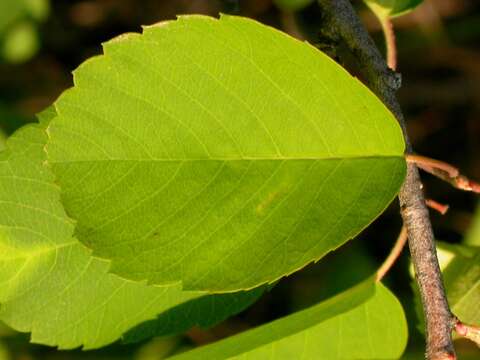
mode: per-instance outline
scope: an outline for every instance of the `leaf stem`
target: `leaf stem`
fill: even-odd
[[[445,215],[449,209],[449,205],[443,204],[440,203],[432,199],[426,199],[426,205],[430,208],[435,210],[440,213],[440,214]]]
[[[455,330],[458,335],[470,340],[475,343],[480,347],[480,327],[466,324],[462,323],[461,321],[457,319],[455,325]]]
[[[407,175],[399,194],[402,218],[407,229],[409,246],[421,296],[426,323],[426,356],[428,360],[456,359],[455,352],[452,340],[453,316],[448,305],[436,252],[432,227],[422,188],[423,188],[416,165],[410,161],[407,165]],[[349,0],[317,0],[321,8],[324,22],[322,29],[323,35],[334,43],[340,39],[345,43],[355,57],[364,78],[371,89],[386,105],[396,117],[403,131],[406,144],[406,150],[409,155],[413,152],[406,130],[405,121],[396,96],[399,84],[396,74],[388,68],[383,58],[355,12]]]
[[[409,162],[413,162],[419,167],[423,169],[438,169],[443,171],[448,174],[452,178],[459,176],[459,170],[455,167],[445,162],[438,160],[419,155],[407,154],[405,159]]]
[[[397,52],[396,39],[393,24],[390,18],[386,17],[386,18],[380,20],[381,25],[385,39],[386,48],[387,54],[387,64],[389,68],[393,70],[397,70]]]
[[[449,183],[454,187],[460,190],[480,193],[480,184],[462,175],[457,168],[445,162],[418,155],[409,154],[405,156],[408,162],[415,163],[418,167],[427,172]]]
[[[406,227],[402,226],[400,233],[390,253],[383,263],[377,271],[376,276],[376,282],[380,282],[391,268],[396,261],[399,257],[404,247],[407,242],[408,236]]]
[[[403,249],[407,242],[408,238],[407,230],[405,226],[402,226],[400,233],[393,247],[388,256],[377,271],[376,276],[376,281],[379,282],[381,281],[391,268],[399,257]],[[426,199],[427,206],[439,212],[440,214],[445,215],[449,208],[449,206],[440,203],[432,199]]]

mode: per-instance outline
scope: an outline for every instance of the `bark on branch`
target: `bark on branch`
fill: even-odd
[[[433,360],[456,359],[452,339],[452,331],[455,324],[455,319],[450,310],[446,297],[437,257],[432,228],[422,189],[422,185],[416,165],[409,163],[405,182],[399,194],[402,217],[408,233],[408,239],[411,255],[422,300],[426,323],[427,348],[426,353],[426,359]],[[322,10],[323,22],[322,33],[335,42],[341,41],[345,43],[356,59],[364,77],[370,88],[386,105],[396,117],[402,128],[407,146],[406,153],[412,153],[412,148],[406,130],[404,118],[395,94],[399,87],[399,80],[398,75],[389,69],[380,53],[356,14],[349,0],[317,0]]]

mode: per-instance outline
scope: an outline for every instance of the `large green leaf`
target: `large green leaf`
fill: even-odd
[[[357,234],[384,210],[397,193],[405,174],[404,143],[401,131],[393,116],[369,90],[323,53],[276,30],[245,18],[225,16],[219,20],[201,16],[188,16],[146,28],[143,35],[129,34],[104,44],[105,55],[89,60],[74,73],[75,86],[55,103],[59,115],[49,126],[48,158],[62,188],[62,199],[67,211],[77,221],[76,236],[98,256],[112,260],[112,271],[126,278],[160,284],[182,281],[185,289],[223,292],[251,288],[289,274],[320,258]]]
[[[325,302],[233,337],[181,354],[171,359],[207,359],[211,360],[230,359],[294,360],[299,359],[392,359],[399,358],[405,349],[407,338],[407,326],[402,307],[396,298],[381,284],[375,285],[368,281]]]
[[[216,295],[205,296],[201,293],[185,292],[177,285],[154,287],[124,280],[108,273],[109,262],[92,257],[89,250],[72,237],[74,223],[66,216],[59,200],[59,190],[50,171],[44,166],[45,156],[43,149],[46,142],[45,132],[38,125],[31,125],[20,130],[7,141],[8,148],[0,156],[0,319],[17,330],[32,333],[32,342],[58,346],[62,348],[72,348],[82,345],[86,348],[100,347],[117,339],[127,330],[144,321],[154,319],[156,315],[165,312],[170,316],[160,315],[160,319],[168,320],[166,332],[177,333],[195,325],[209,326],[239,311],[256,299],[262,293],[261,289],[238,294],[230,294],[228,299],[216,299]],[[199,322],[197,311],[205,311],[205,304],[215,304],[203,322]],[[46,113],[45,121],[54,114]]]
[[[381,21],[385,20],[387,18],[391,18],[400,16],[404,15],[413,10],[424,1],[422,0],[364,0],[367,5],[376,15]]]

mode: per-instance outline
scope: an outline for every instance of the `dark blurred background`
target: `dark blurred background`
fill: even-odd
[[[54,102],[63,91],[72,85],[71,71],[88,58],[102,52],[100,43],[125,32],[141,32],[141,26],[172,18],[177,14],[201,13],[216,16],[220,12],[244,15],[284,30],[294,36],[308,40],[320,48],[325,48],[320,35],[321,13],[314,1],[296,0],[293,8],[285,7],[286,0],[53,0],[0,0],[0,148],[4,148],[5,138],[20,126],[34,120],[34,115]],[[399,97],[408,122],[408,130],[417,152],[455,164],[469,177],[480,180],[480,0],[426,0],[414,12],[394,20],[398,43],[399,67],[403,79]],[[372,274],[388,253],[401,227],[398,206],[395,202],[388,211],[360,236],[321,261],[282,281],[253,307],[208,331],[194,330],[181,337],[158,339],[135,345],[114,344],[101,350],[82,352],[78,350],[59,352],[51,348],[29,344],[27,334],[18,334],[0,324],[0,360],[61,359],[124,359],[147,360],[160,359],[178,346],[192,346],[216,340],[301,309],[341,291]],[[431,212],[437,239],[452,243],[462,243],[474,220],[480,223],[480,210],[475,212],[478,196],[456,190],[429,175],[424,175],[425,187],[429,197],[450,205],[450,211],[444,216]],[[386,283],[403,302],[409,322],[411,339],[406,359],[422,359],[423,339],[417,328],[418,319],[415,313],[408,254],[407,250],[386,279]],[[375,18],[360,1],[355,1],[362,18],[380,48],[384,49],[381,29]],[[480,352],[466,343],[458,343],[463,358],[479,359]],[[469,242],[480,245],[480,231],[469,237]]]

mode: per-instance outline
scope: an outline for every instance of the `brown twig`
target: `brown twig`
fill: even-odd
[[[440,203],[432,199],[426,199],[426,205],[430,208],[435,210],[440,213],[440,214],[445,215],[449,209],[449,205],[443,204]]]
[[[420,168],[425,171],[449,183],[454,187],[460,190],[480,193],[480,184],[460,174],[459,169],[445,162],[418,155],[408,154],[406,157],[407,161],[414,163]]]
[[[380,19],[383,33],[385,38],[386,49],[387,53],[387,66],[393,70],[397,70],[397,52],[396,39],[393,24],[390,18],[386,18],[381,21]]]
[[[455,324],[455,330],[458,335],[470,340],[475,343],[480,347],[480,327],[466,324],[463,323],[457,319],[456,323]]]
[[[377,271],[376,276],[376,281],[380,282],[388,272],[394,264],[400,255],[403,249],[407,242],[408,238],[407,230],[405,226],[402,226],[400,233],[393,247],[388,256]],[[449,205],[442,204],[432,199],[426,199],[427,206],[439,212],[440,214],[445,215],[449,209]]]
[[[432,169],[438,169],[443,171],[453,178],[459,175],[459,170],[455,167],[445,162],[438,160],[429,158],[424,156],[413,154],[407,154],[405,159],[409,162],[412,162],[422,169],[427,168]]]
[[[408,163],[406,179],[400,191],[399,196],[402,217],[408,233],[408,241],[425,314],[427,346],[426,357],[430,360],[455,359],[455,353],[452,340],[453,318],[447,301],[437,257],[433,232],[427,208],[417,167],[414,163]],[[317,0],[321,7],[324,23],[322,29],[324,37],[329,37],[334,43],[340,39],[345,43],[355,57],[365,79],[369,86],[394,114],[403,130],[408,154],[413,152],[406,130],[404,118],[395,94],[399,86],[398,76],[390,70],[348,0]]]
[[[402,226],[400,233],[393,247],[388,256],[377,271],[376,276],[376,281],[379,282],[381,281],[391,268],[399,257],[403,249],[407,242],[408,238],[407,230],[405,226]],[[449,205],[442,204],[432,199],[426,199],[427,206],[439,212],[440,214],[445,215],[449,208]]]
[[[406,227],[402,225],[402,228],[393,248],[388,256],[380,267],[377,271],[376,276],[376,280],[377,282],[381,281],[396,261],[400,255],[407,241],[408,237]]]

